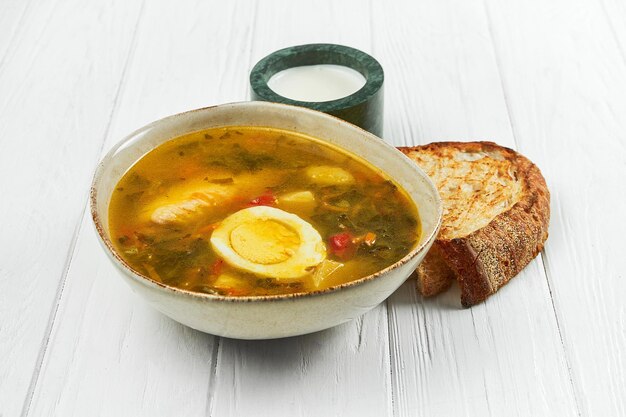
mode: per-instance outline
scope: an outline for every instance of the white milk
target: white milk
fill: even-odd
[[[269,80],[268,85],[273,91],[282,96],[294,100],[312,102],[321,102],[334,100],[348,96],[356,92],[365,85],[366,79],[357,71],[341,65],[321,64],[306,66],[294,67],[278,72]]]

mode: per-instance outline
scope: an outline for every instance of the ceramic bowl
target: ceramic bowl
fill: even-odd
[[[264,102],[244,102],[199,109],[164,118],[139,129],[122,140],[105,156],[97,168],[92,185],[90,201],[93,220],[105,252],[130,287],[155,308],[175,320],[200,331],[227,337],[246,339],[267,339],[305,334],[328,328],[348,321],[375,307],[395,291],[415,269],[433,243],[441,222],[442,206],[437,190],[426,174],[400,152],[377,137],[355,126],[335,117],[301,107]],[[114,250],[108,230],[108,210],[111,193],[121,177],[139,158],[165,141],[184,134],[209,128],[229,125],[274,127],[302,133],[322,139],[364,159],[385,172],[404,188],[418,207],[423,229],[421,240],[411,252],[398,262],[372,275],[348,283],[311,293],[269,296],[232,297],[190,292],[156,282],[134,271]]]

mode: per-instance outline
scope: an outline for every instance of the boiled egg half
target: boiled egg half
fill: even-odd
[[[296,215],[273,207],[263,206],[256,206],[240,210],[225,218],[213,232],[210,240],[213,250],[234,268],[260,276],[278,279],[295,279],[311,273],[312,269],[326,258],[326,248],[320,234],[307,222]]]

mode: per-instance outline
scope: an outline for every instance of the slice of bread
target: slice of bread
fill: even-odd
[[[443,222],[439,235],[433,247],[417,270],[418,289],[426,296],[438,294],[449,287],[455,277],[461,288],[461,299],[463,306],[468,307],[483,301],[521,271],[542,249],[547,236],[550,212],[548,189],[539,169],[528,159],[514,151],[491,142],[440,142],[416,147],[397,148],[418,164],[431,178],[439,190],[444,206]]]

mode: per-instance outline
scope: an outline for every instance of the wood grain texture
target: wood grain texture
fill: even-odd
[[[174,415],[198,416],[207,414],[211,407],[210,393],[219,338],[188,329],[156,312],[131,292],[114,271],[97,241],[89,216],[85,216],[72,266],[69,271],[58,313],[29,415],[169,416]],[[174,4],[146,2],[137,30],[136,41],[105,147],[109,148],[128,133],[155,119],[189,109],[239,99],[245,94],[253,12],[244,2],[230,2],[228,8],[216,13],[214,4],[186,1]],[[223,54],[226,49],[232,49],[233,55]]]
[[[174,415],[195,416],[204,414],[213,365],[213,353],[217,346],[217,338],[180,325],[147,306],[140,297],[132,293],[106,258],[99,256],[97,236],[87,212],[69,273],[30,410],[29,416],[79,416],[98,415],[107,416]]]
[[[25,24],[28,20],[28,12],[33,1],[6,0],[0,3],[0,73],[5,63],[9,60],[10,52],[14,51],[20,43],[19,36],[27,26]]]
[[[90,280],[82,279],[95,264],[105,272],[99,278],[112,274],[87,224],[81,232],[80,250],[70,271],[59,311],[59,319],[51,336],[51,347],[43,365],[41,379],[34,397],[31,415],[82,415],[91,407],[104,415],[147,413],[154,415],[168,415],[182,402],[186,402],[185,415],[227,415],[244,411],[273,414],[280,410],[312,415],[328,414],[359,415],[374,410],[380,415],[389,414],[391,408],[389,360],[385,306],[381,307],[362,319],[330,331],[284,341],[254,342],[223,340],[189,331],[182,335],[187,342],[182,351],[173,331],[183,327],[154,313],[148,315],[149,308],[134,298],[118,297],[102,288],[97,276]],[[219,101],[234,101],[233,94],[246,89],[248,69],[254,64],[250,61],[251,11],[241,4],[216,16],[214,22],[205,22],[210,10],[188,3],[187,8],[165,11],[160,7],[146,7],[139,32],[136,50],[122,94],[107,146],[124,133],[137,127],[126,124],[153,120],[164,107],[166,114],[187,109],[174,107],[179,103],[189,103],[203,97],[220,97]],[[174,46],[196,36],[199,43],[207,34],[181,31],[181,39],[172,38],[172,33],[160,33],[160,28],[174,16],[198,15],[197,31],[211,30],[215,36],[229,29],[228,44],[217,43],[199,59],[196,52],[205,44],[192,44],[181,54]],[[197,371],[191,376],[152,366],[162,357],[181,356],[189,357],[189,366]],[[110,385],[103,396],[101,390],[104,369],[116,372],[115,379],[130,381]],[[127,336],[140,327],[163,336],[149,341]],[[171,91],[164,91],[162,85],[163,74],[180,79],[186,93],[180,94],[181,85],[171,84]],[[113,322],[104,335],[100,323],[104,316],[111,316]],[[93,350],[93,346],[103,337],[109,348]],[[87,323],[75,324],[67,317],[84,316]],[[220,53],[224,48],[244,55],[233,57]],[[233,25],[233,21],[223,20],[225,14],[240,23],[249,19],[247,24]],[[268,371],[274,368],[273,383],[267,385]],[[73,377],[58,381],[59,377],[69,369]],[[264,399],[266,405],[260,409],[252,398]],[[172,51],[162,56],[153,53],[167,49],[169,44]],[[172,100],[150,100],[150,95],[158,95]],[[149,383],[152,379],[166,382],[155,386]],[[189,391],[177,390],[180,385],[192,387]],[[154,75],[146,76],[152,68],[160,69]],[[323,381],[325,386],[311,391],[311,385],[318,386]],[[328,401],[319,401],[319,394],[324,394]],[[103,297],[88,297],[93,291]],[[123,351],[112,346],[124,346]],[[125,368],[124,363],[136,363]],[[363,399],[355,403],[354,397]],[[208,103],[198,102],[198,107]]]
[[[484,303],[467,310],[460,309],[458,288],[438,298],[422,299],[416,295],[414,283],[409,282],[389,299],[394,407],[394,416],[426,415],[433,416],[463,415],[467,416],[502,415],[576,415],[577,410],[544,271],[540,259],[536,259],[524,272]],[[419,144],[443,140],[489,140],[514,148],[515,142],[483,7],[479,2],[445,1],[406,2],[398,6],[402,13],[375,2],[374,50],[387,72],[386,95],[395,99],[387,100],[387,138],[397,145]]]
[[[224,339],[220,346],[213,392],[214,402],[213,415],[298,416],[344,416],[391,415],[391,391],[386,307],[382,305],[355,321],[327,331],[290,339],[261,342],[249,342]],[[328,0],[315,2],[259,1],[254,29],[251,67],[257,60],[278,49],[292,45],[327,42],[345,44],[370,52],[371,36],[369,28],[370,10],[359,1],[337,2]]]
[[[287,415],[306,416],[516,416],[620,416],[626,414],[626,321],[623,243],[626,225],[619,216],[626,210],[622,181],[626,176],[626,42],[626,8],[620,0],[529,1],[463,0],[333,1],[166,1],[86,3],[73,0],[0,1],[0,403],[0,416],[171,416]],[[517,149],[540,166],[551,190],[553,215],[545,253],[484,304],[461,310],[458,287],[434,299],[421,299],[410,280],[386,302],[358,320],[327,331],[289,339],[253,342],[224,339],[190,330],[152,310],[119,279],[100,248],[85,208],[89,182],[98,157],[127,133],[155,119],[192,108],[248,99],[248,72],[257,60],[278,48],[310,42],[343,43],[373,54],[386,69],[385,141],[406,147],[436,140],[491,140]]]
[[[607,38],[606,40],[610,43],[615,43],[623,61],[626,62],[626,25],[623,24],[626,19],[626,2],[619,0],[604,0],[599,3],[601,7],[601,11],[604,15],[606,24],[602,32],[602,36]],[[609,34],[613,39],[608,39]],[[603,20],[601,15],[599,20]]]
[[[623,181],[626,177],[626,147],[624,137],[626,128],[626,63],[623,53],[625,9],[609,2],[600,3],[589,1],[525,2],[504,7],[496,1],[486,1],[486,8],[494,36],[497,58],[503,73],[503,83],[515,133],[521,150],[528,153],[541,166],[553,193],[553,219],[544,258],[554,305],[581,416],[618,416],[626,414],[626,367],[623,360],[626,343],[626,309],[624,305],[626,260],[623,255],[626,225],[621,216],[626,210]]]
[[[216,385],[214,389],[214,407],[212,415],[221,416],[253,415],[258,416],[391,416],[390,376],[386,308],[382,305],[353,322],[328,330],[304,336],[285,339],[253,342],[223,339],[218,360]]]
[[[81,220],[91,173],[102,145],[139,10],[135,5],[115,1],[95,6],[76,1],[45,2],[30,10],[25,22],[21,17],[23,12],[14,14],[18,22],[6,53],[0,72],[0,190],[2,196],[0,246],[2,252],[0,266],[0,358],[0,416],[17,416],[28,401],[47,342],[50,321],[56,308],[57,295],[69,264],[77,226]]]

